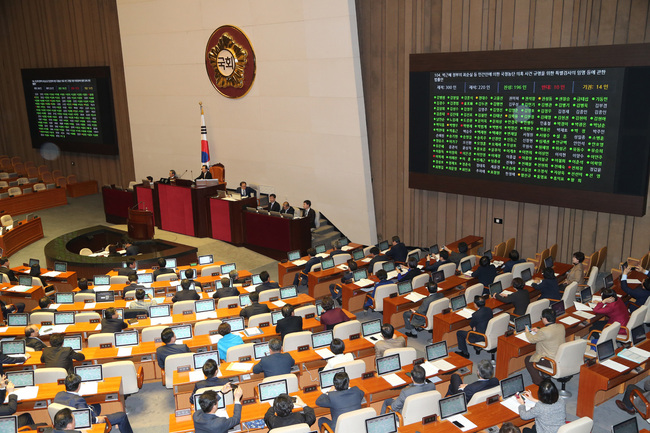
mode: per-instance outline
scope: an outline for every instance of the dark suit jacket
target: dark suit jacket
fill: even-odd
[[[211,179],[213,178],[211,172],[209,171],[205,172],[201,172],[200,175],[194,180],[205,179]]]
[[[497,274],[497,269],[491,264],[486,267],[479,266],[472,274],[473,277],[478,279],[479,282],[485,286],[488,286],[493,283],[495,278]]]
[[[216,416],[213,414],[207,414],[200,410],[193,413],[193,421],[195,433],[225,433],[232,428],[239,425],[241,418],[241,404],[235,404],[234,409],[233,416],[229,418],[224,418]]]
[[[98,422],[96,417],[100,414],[101,407],[97,405],[88,405],[84,397],[76,394],[65,391],[59,391],[56,395],[53,401],[60,404],[73,407],[76,409],[91,409],[93,416],[92,422],[94,423]]]
[[[268,377],[285,374],[289,374],[292,368],[296,363],[289,353],[273,353],[265,357],[261,358],[259,362],[253,367],[253,373],[257,374],[264,373],[264,377]]]
[[[372,273],[374,268],[374,264],[378,262],[382,262],[389,261],[390,259],[387,255],[383,254],[379,254],[371,259],[369,263],[367,268],[369,273]]]
[[[186,344],[166,344],[156,349],[156,357],[160,368],[164,370],[164,365],[166,357],[170,355],[178,354],[187,353],[191,352],[189,348]]]
[[[67,347],[44,347],[42,353],[41,358],[41,362],[44,363],[46,368],[55,367],[65,368],[70,373],[74,373],[73,364],[73,360],[81,361],[85,360],[84,354],[76,352],[71,348]]]
[[[337,250],[332,250],[330,254],[330,257],[332,257],[339,254],[349,254],[347,253],[341,249],[335,249]]]
[[[233,287],[223,287],[225,288],[217,289],[213,295],[213,298],[216,299],[227,297],[235,296],[239,296],[239,292],[237,288]]]
[[[10,394],[8,400],[8,404],[2,404],[6,397],[6,389],[2,389],[0,392],[0,416],[7,416],[12,415],[16,412],[17,408],[17,396],[14,394]]]
[[[470,323],[470,327],[480,333],[485,333],[489,321],[493,316],[493,311],[488,307],[484,306],[475,311],[471,317]]]
[[[302,331],[303,320],[301,316],[290,316],[280,319],[277,323],[276,328],[276,332],[280,334],[281,338],[284,339],[285,335],[294,332],[298,332]]]
[[[280,212],[281,208],[281,206],[279,202],[275,201],[276,202],[271,203],[267,206],[267,210],[270,211]]]
[[[467,253],[462,253],[454,251],[452,251],[449,255],[449,260],[453,262],[458,266],[460,262],[463,258],[467,256]]]
[[[245,190],[243,192],[241,188],[242,187],[237,187],[235,191],[243,197],[251,197],[249,196],[255,197],[256,195],[256,193],[254,189],[248,186],[247,186]]]
[[[306,406],[299,412],[293,412],[285,417],[280,417],[274,414],[274,407],[270,407],[265,414],[264,419],[266,426],[270,429],[298,424],[305,423],[311,426],[316,420],[314,411],[310,406]]]
[[[174,303],[179,301],[192,300],[199,300],[201,299],[200,295],[195,291],[197,290],[178,290],[172,298],[172,302]]]
[[[23,363],[26,361],[26,357],[11,357],[0,353],[0,375],[4,374],[4,371],[2,365],[7,364],[12,364]]]
[[[138,255],[140,251],[138,246],[133,244],[126,248],[126,256],[133,256]]]
[[[247,318],[260,314],[269,313],[271,312],[270,308],[265,304],[261,304],[257,302],[243,308],[240,312],[240,316]]]
[[[136,283],[133,283],[126,286],[125,287],[123,291],[123,296],[125,297],[128,292],[136,290],[140,288],[146,288],[142,285],[140,285]]]
[[[44,347],[48,347],[38,338],[32,337],[29,337],[25,338],[25,343],[27,347],[31,347],[32,348],[36,351],[41,351]]]
[[[137,273],[138,272],[134,269],[130,268],[126,267],[128,268],[121,268],[118,270],[118,274],[119,276],[123,276],[136,275]]]
[[[262,282],[264,283],[258,285],[255,290],[256,293],[261,293],[262,291],[279,288],[279,284],[276,282],[272,282],[266,281],[268,282]]]
[[[156,281],[158,276],[164,274],[174,273],[176,272],[172,269],[165,268],[161,268],[153,271],[153,279],[154,283]]]
[[[109,319],[104,318],[101,322],[101,329],[100,333],[115,333],[120,332],[124,329],[128,328],[127,323],[123,320],[118,318],[116,319],[111,318]]]
[[[495,387],[499,385],[499,380],[494,377],[488,380],[477,380],[477,381],[467,385],[462,391],[464,392],[467,402],[469,402],[473,395],[478,392],[491,388]]]
[[[194,402],[194,397],[198,390],[204,388],[220,386],[227,384],[229,380],[224,378],[220,378],[215,376],[198,382],[195,384],[194,388],[190,397],[190,402],[193,406]]]
[[[304,273],[306,273],[306,274],[311,271],[311,268],[316,264],[320,263],[321,261],[322,260],[318,257],[315,256],[311,258],[305,263]]]
[[[410,269],[404,274],[402,274],[398,276],[398,281],[402,282],[403,281],[409,281],[413,279],[415,277],[423,273],[422,272],[421,270],[417,268],[413,268],[415,269]]]
[[[0,267],[0,273],[8,274],[7,275],[8,277],[11,282],[17,282],[18,280],[14,273],[14,271],[9,268],[8,268],[4,266]]]
[[[295,209],[291,206],[287,209],[282,208],[280,211],[280,213],[284,213],[294,215],[295,213]]]
[[[505,273],[512,272],[512,269],[515,264],[523,263],[526,261],[523,259],[521,259],[517,261],[507,260],[503,265],[503,272]]]
[[[351,411],[361,409],[361,403],[364,397],[364,392],[356,386],[340,391],[331,391],[325,394],[319,395],[315,403],[318,407],[330,408],[331,416],[332,417],[331,426],[335,427],[339,416]]]
[[[420,314],[425,315],[426,315],[428,309],[430,304],[435,301],[443,298],[444,297],[442,293],[437,292],[432,294],[423,299],[422,303],[418,308],[416,311]]]
[[[433,273],[437,271],[439,267],[450,262],[451,261],[447,260],[446,261],[441,259],[432,264],[428,265],[427,264],[424,268],[425,271]]]
[[[404,243],[402,242],[392,246],[390,250],[385,254],[390,258],[396,261],[403,262],[407,260],[408,251]]]
[[[524,315],[528,306],[530,302],[530,296],[528,291],[525,288],[521,290],[517,290],[513,293],[507,296],[502,296],[498,294],[494,297],[498,300],[505,303],[512,303],[514,307],[513,313],[519,316]]]
[[[621,289],[636,300],[636,304],[640,306],[644,305],[650,295],[650,291],[646,290],[642,285],[634,289],[630,288],[627,282],[627,279],[621,279],[620,281]]]
[[[539,299],[549,299],[560,300],[562,296],[561,295],[559,290],[559,286],[556,278],[547,279],[545,278],[539,283],[533,283],[532,287],[541,292]]]
[[[309,208],[306,212],[303,208],[303,215],[309,220],[311,229],[312,228],[315,228],[315,220],[316,216],[315,211],[311,208]]]

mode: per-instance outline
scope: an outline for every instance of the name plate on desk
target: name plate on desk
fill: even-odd
[[[100,323],[100,319],[94,318],[96,319],[90,319],[89,323]]]
[[[142,320],[147,319],[147,315],[143,314],[139,314],[141,315],[137,315],[136,317],[138,320]]]
[[[177,371],[178,373],[187,372],[191,370],[191,366],[189,365],[182,365],[177,367]]]
[[[246,362],[251,361],[251,356],[249,355],[247,356],[245,356],[239,357],[238,361],[241,362]]]
[[[181,313],[184,315],[190,315],[194,313],[194,311],[192,310],[185,310]]]
[[[442,314],[448,314],[452,311],[451,310],[450,308],[446,308],[442,310]]]
[[[486,404],[489,405],[499,402],[500,398],[501,397],[497,394],[498,395],[493,395],[487,398],[486,400]]]
[[[228,309],[230,309],[237,308],[238,306],[238,304],[234,303],[236,304],[230,304],[228,305]]]
[[[424,363],[424,359],[425,358],[421,357],[416,359],[413,361],[413,366],[419,365]]]
[[[192,415],[191,414],[191,409],[189,408],[185,409],[180,409],[175,411],[175,414],[176,418],[179,418]]]
[[[311,386],[307,386],[303,388],[303,392],[306,393],[312,392],[317,390],[318,387],[315,385]]]
[[[84,304],[94,303],[95,301],[92,299],[85,299],[84,302]]]
[[[310,348],[310,346],[308,345],[302,345],[297,347],[298,352],[308,351]]]
[[[216,272],[214,273],[212,273],[211,276],[215,277],[220,275],[220,273]]]
[[[174,293],[166,293],[166,297],[170,298],[174,296]]]
[[[362,379],[366,379],[373,378],[375,374],[375,372],[373,371],[369,372],[367,372],[362,374]]]
[[[421,423],[424,425],[432,423],[436,421],[437,419],[437,415],[435,414],[432,415],[423,417]]]
[[[254,398],[251,398],[247,399],[242,399],[241,403],[244,405],[252,404],[256,403],[256,399]]]
[[[209,335],[216,335],[218,334],[218,330],[210,330],[209,333]]]
[[[357,333],[349,335],[349,339],[350,341],[355,340],[360,338],[360,333]]]
[[[275,296],[277,297],[271,297],[269,300],[269,302],[274,302],[279,300],[279,297]]]
[[[64,385],[65,383],[65,379],[58,379],[57,382],[58,385]]]
[[[154,343],[162,343],[162,340],[159,336],[158,338],[154,338]]]
[[[113,344],[111,343],[101,343],[100,346],[100,348],[104,349],[107,348],[112,348],[113,346]]]
[[[310,319],[315,317],[315,313],[310,313],[305,315],[305,319]]]
[[[259,329],[260,328],[269,327],[270,325],[270,323],[268,322],[262,322],[258,324]]]
[[[392,293],[388,296],[391,298],[395,298],[399,295],[396,293]]]
[[[52,321],[42,321],[41,324],[41,326],[50,326],[52,325]]]

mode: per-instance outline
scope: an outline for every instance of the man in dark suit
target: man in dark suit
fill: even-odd
[[[332,251],[330,253],[330,257],[332,257],[339,254],[347,254],[346,252],[342,250],[341,242],[339,240],[335,240],[332,245],[333,247]]]
[[[194,279],[196,269],[190,268],[179,272],[179,277],[182,279],[187,279],[191,282],[189,283],[194,283],[195,291],[196,289],[197,288],[202,288],[202,284]]]
[[[270,282],[269,280],[270,276],[268,272],[269,271],[264,270],[259,274],[260,280],[261,278],[262,283],[257,286],[255,290],[255,292],[259,294],[263,291],[273,289],[279,288],[279,284],[276,282]]]
[[[473,301],[478,308],[472,315],[470,322],[470,329],[476,332],[484,334],[486,330],[488,322],[493,317],[493,313],[491,309],[485,305],[485,298],[481,296],[476,296]],[[471,342],[484,341],[482,337],[472,334],[468,337],[468,331],[464,330],[459,330],[457,333],[457,338],[459,351],[456,351],[456,353],[468,359],[470,357],[467,346],[467,338]]]
[[[80,289],[78,293],[94,293],[93,289],[89,289],[89,283],[87,279],[85,278],[80,278],[78,281],[78,288]]]
[[[156,349],[156,356],[158,364],[161,369],[164,369],[166,357],[174,354],[189,353],[191,352],[189,348],[186,344],[176,344],[176,339],[175,335],[173,331],[170,327],[166,327],[161,333],[161,339],[164,345]]]
[[[412,384],[401,390],[399,396],[395,399],[390,398],[385,400],[382,406],[380,414],[385,413],[389,405],[393,412],[401,413],[405,401],[408,396],[435,390],[435,383],[426,383],[426,372],[422,366],[418,365],[418,366],[413,367],[411,374]]]
[[[371,259],[369,263],[367,268],[369,273],[373,273],[374,265],[375,263],[389,261],[390,259],[387,255],[383,254],[382,255],[378,248],[379,247],[375,246],[369,250],[369,257],[371,257]]]
[[[33,310],[32,313],[37,312],[57,312],[57,310],[48,307],[52,304],[52,300],[48,297],[44,296],[39,299],[39,309],[37,310]]]
[[[428,264],[431,259],[431,255],[427,256],[427,260],[424,269],[425,271],[433,273],[438,271],[439,267],[445,264],[450,262],[449,259],[449,253],[447,250],[443,250],[439,253],[437,262],[432,264]]]
[[[408,251],[404,243],[400,240],[399,236],[392,236],[392,246],[386,254],[389,258],[395,261],[400,262],[405,262],[407,258]]]
[[[249,297],[251,304],[241,309],[240,316],[248,319],[253,316],[260,314],[270,313],[271,311],[269,307],[265,304],[259,304],[259,293],[255,292],[250,293]]]
[[[197,291],[190,288],[191,286],[191,281],[187,279],[182,279],[180,286],[182,290],[177,290],[175,294],[172,298],[172,304],[179,301],[192,300],[200,300],[201,298]]]
[[[417,309],[412,309],[403,313],[403,315],[405,326],[405,334],[410,337],[417,337],[417,332],[413,331],[419,329],[417,328],[424,326],[426,322],[425,317],[430,304],[435,301],[443,298],[442,294],[437,292],[439,288],[435,282],[428,282],[424,285],[428,290],[429,296],[428,296],[422,300],[422,304]],[[418,315],[412,313],[414,313],[420,314]]]
[[[503,272],[505,273],[512,272],[512,269],[515,264],[524,263],[525,261],[524,259],[520,259],[520,255],[519,255],[518,251],[513,249],[509,254],[509,256],[510,260],[505,262],[503,265]]]
[[[281,313],[282,311],[283,318],[278,321],[276,325],[276,332],[279,333],[283,341],[285,335],[294,332],[298,332],[302,331],[303,320],[301,316],[293,316],[294,307],[288,304],[287,304],[282,307]]]
[[[211,173],[207,165],[202,165],[200,175],[194,180],[207,179],[211,179],[213,178]]]
[[[272,338],[269,343],[269,349],[270,353],[268,356],[261,358],[259,362],[253,367],[253,373],[255,374],[264,373],[264,378],[291,373],[291,369],[295,364],[295,360],[287,353],[282,353],[282,340],[279,338]]]
[[[540,292],[540,297],[537,299],[547,299],[560,300],[562,296],[560,292],[559,285],[556,277],[555,276],[553,268],[545,268],[543,272],[542,271],[543,278],[541,281],[537,280],[531,286]]]
[[[71,410],[68,408],[64,408],[56,413],[53,419],[53,427],[47,427],[42,431],[45,433],[62,433],[66,432],[77,433],[83,433],[80,431],[75,429],[75,420]]]
[[[229,384],[229,380],[224,378],[220,378],[217,376],[218,370],[218,365],[216,361],[217,360],[209,359],[203,364],[202,371],[206,379],[195,383],[194,388],[190,397],[190,404],[194,405],[194,402],[196,394],[201,394],[201,389],[211,387],[221,386]]]
[[[524,315],[530,302],[530,293],[526,290],[524,281],[520,278],[514,278],[512,281],[512,285],[517,291],[506,296],[504,296],[500,293],[494,295],[496,299],[504,303],[512,303],[514,307],[513,314],[517,316]]]
[[[195,433],[227,433],[229,429],[239,425],[241,418],[241,400],[243,393],[242,387],[238,387],[234,392],[233,396],[234,400],[234,409],[233,416],[228,418],[219,417],[215,415],[218,407],[218,401],[219,397],[215,391],[209,390],[203,393],[199,398],[199,402],[201,409],[194,412],[193,419],[194,429]],[[230,388],[230,384],[221,389],[227,392]]]
[[[137,274],[133,274],[128,276],[128,282],[129,284],[124,287],[123,292],[123,297],[126,297],[127,293],[131,291],[134,291],[138,289],[144,289],[145,287],[141,285],[137,284],[138,278]]]
[[[118,275],[121,276],[137,275],[136,265],[136,261],[134,257],[130,257],[126,260],[127,266],[127,268],[123,267],[118,270]]]
[[[489,360],[480,360],[477,367],[477,374],[478,380],[470,384],[463,384],[461,376],[456,373],[452,374],[449,387],[446,396],[450,396],[462,392],[465,394],[466,402],[469,402],[474,394],[481,391],[495,387],[499,385],[499,380],[494,377],[494,368]]]
[[[308,218],[310,225],[311,228],[316,228],[315,222],[316,216],[315,212],[311,207],[311,201],[306,199],[303,203],[303,207],[302,216]]]
[[[316,420],[314,410],[308,406],[304,406],[301,412],[293,412],[294,405],[291,397],[287,394],[280,394],[274,401],[272,406],[267,411],[264,418],[267,428],[271,429],[304,423],[308,424],[310,427]]]
[[[157,277],[160,275],[165,274],[174,273],[176,272],[172,269],[166,268],[166,259],[162,257],[158,258],[158,265],[159,269],[154,270],[153,275],[153,281],[157,281]]]
[[[1,257],[3,258],[0,258],[0,273],[6,274],[10,281],[10,282],[14,282],[17,283],[18,281],[17,277],[15,275],[14,271],[10,269],[10,266],[9,259],[5,257]]]
[[[329,408],[331,413],[331,421],[322,416],[318,421],[319,431],[322,431],[322,424],[328,424],[334,431],[339,416],[351,411],[361,409],[361,405],[364,398],[364,392],[356,386],[349,388],[349,375],[345,372],[339,372],[334,375],[333,382],[334,390],[328,392],[320,395],[316,400],[315,404],[320,407]]]
[[[463,258],[467,256],[468,245],[464,242],[460,242],[458,245],[458,252],[454,251],[451,251],[449,248],[445,247],[445,250],[447,250],[449,254],[449,259],[453,262],[458,266],[460,262]]]
[[[472,274],[472,278],[477,278],[479,283],[483,284],[486,289],[490,284],[492,284],[497,274],[497,269],[490,263],[490,259],[486,256],[482,256],[479,260],[479,267]]]
[[[39,328],[34,325],[29,325],[25,327],[25,345],[32,348],[36,351],[42,351],[46,347],[47,347],[39,337]]]
[[[292,206],[291,207],[287,201],[285,201],[282,206],[282,208],[280,211],[280,213],[285,214],[295,215],[295,210]]]
[[[122,330],[128,328],[128,324],[122,319],[118,318],[117,310],[113,307],[108,307],[104,312],[104,317],[101,322],[101,329],[100,333],[113,333],[122,332]]]
[[[126,256],[134,256],[138,255],[140,251],[138,246],[133,244],[131,240],[126,240],[124,243],[123,248],[124,248],[126,252],[125,253]]]
[[[281,208],[280,204],[276,201],[276,195],[273,193],[269,195],[269,203],[266,210],[269,211],[280,212]]]
[[[250,187],[248,187],[246,182],[242,181],[241,183],[240,181],[240,186],[236,190],[237,193],[240,194],[241,198],[254,197],[256,196],[256,193],[254,189]]]
[[[83,353],[79,353],[68,347],[63,347],[64,334],[56,333],[50,336],[50,341],[51,347],[46,347],[42,349],[41,362],[44,363],[46,368],[55,367],[65,368],[69,374],[73,372],[73,360],[80,361],[85,360],[85,356]]]
[[[15,414],[17,410],[17,396],[14,392],[15,388],[13,383],[9,381],[5,383],[6,377],[2,376],[0,379],[0,416],[9,416]],[[24,413],[17,416],[17,427],[20,428],[29,425],[33,425],[34,423],[32,416],[28,413]],[[8,395],[8,404],[1,404],[4,402],[7,395]]]
[[[422,272],[418,267],[418,260],[409,260],[408,265],[409,270],[406,273],[398,275],[398,281],[400,282],[407,281],[411,281],[415,277],[421,274]]]
[[[133,433],[131,426],[126,413],[122,412],[118,412],[104,416],[100,416],[101,412],[101,405],[97,404],[90,405],[86,402],[85,398],[79,395],[79,391],[82,383],[80,376],[73,373],[66,377],[64,383],[66,391],[61,391],[57,393],[54,399],[55,403],[61,404],[79,409],[90,409],[93,417],[93,424],[105,423],[104,418],[108,420],[111,425],[117,425],[121,433]]]
[[[216,290],[213,296],[214,299],[218,299],[226,297],[235,296],[239,296],[239,292],[237,288],[230,286],[231,282],[230,278],[226,277],[222,277],[221,280],[222,288]]]
[[[307,282],[307,276],[310,271],[314,265],[320,263],[321,259],[318,257],[316,257],[316,250],[313,248],[308,248],[307,252],[309,256],[309,260],[305,263],[304,268],[301,272],[297,272],[295,275],[293,285],[297,286],[301,284],[306,286]]]

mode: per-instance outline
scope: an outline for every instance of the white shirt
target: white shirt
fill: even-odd
[[[343,354],[335,355],[334,357],[329,359],[326,365],[323,369],[323,371],[330,370],[338,366],[343,363],[354,361],[354,357],[352,353],[345,353]]]

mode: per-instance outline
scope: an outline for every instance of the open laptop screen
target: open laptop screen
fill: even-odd
[[[606,275],[604,279],[605,284],[605,288],[611,288],[614,284],[613,276],[610,272],[610,274]]]
[[[354,270],[353,277],[355,282],[357,282],[363,279],[367,279],[367,269],[363,268],[365,269],[359,269],[355,271]]]
[[[177,262],[176,258],[168,258],[167,257],[165,266],[166,268],[170,268],[172,269],[177,267]]]
[[[92,420],[93,420],[90,409],[77,409],[72,411],[72,414],[74,418],[75,430],[91,429],[92,425]]]
[[[108,291],[104,291],[98,292],[95,294],[96,300],[96,302],[114,302],[115,294],[113,291],[109,290]]]
[[[181,340],[188,339],[192,338],[192,325],[188,324],[184,324],[182,325],[172,326],[171,329],[172,329],[177,340]]]
[[[383,262],[382,265],[383,270],[387,272],[391,272],[395,270],[396,268],[395,262],[391,261],[386,261],[388,262]]]
[[[8,322],[8,326],[27,326],[29,317],[27,313],[15,313],[11,314],[8,314],[7,318]]]
[[[382,241],[378,244],[378,249],[381,251],[387,250],[389,247],[389,242],[386,240]]]
[[[398,283],[398,287],[397,285],[399,295],[404,295],[409,293],[412,292],[413,288],[412,287],[411,280],[407,281],[405,281]]]
[[[141,274],[138,274],[138,282],[139,284],[143,284],[152,283],[153,281],[153,273],[145,273]]]
[[[315,245],[315,250],[317,254],[320,254],[325,253],[326,249],[326,248],[325,244],[317,244],[319,245]]]
[[[465,296],[466,295],[462,294],[455,297],[451,298],[450,302],[452,311],[457,311],[462,309],[466,307],[467,306]]]
[[[598,359],[601,363],[615,355],[615,350],[614,345],[612,340],[608,340],[601,343],[596,346],[597,350]]]
[[[632,418],[612,426],[612,433],[638,433],[639,431],[636,417],[632,417]]]
[[[236,264],[234,263],[228,263],[230,264],[225,264],[221,266],[221,274],[228,274],[230,271],[235,270],[236,270]]]
[[[437,284],[445,280],[445,278],[444,271],[440,270],[435,272],[432,275],[432,280]]]
[[[81,377],[82,382],[93,381],[103,381],[103,374],[102,365],[79,366],[75,366],[74,369],[75,373]]]
[[[219,358],[218,351],[210,351],[206,352],[198,353],[193,354],[193,362],[195,370],[200,370],[203,366],[207,360],[211,359],[215,361],[218,366],[220,362]]]
[[[17,425],[17,416],[5,416],[0,418],[0,433],[16,433],[18,428]]]
[[[364,256],[363,250],[359,250],[354,250],[352,253],[352,259],[356,261],[356,260],[360,260],[365,257]]]
[[[198,257],[198,264],[201,265],[205,265],[212,264],[213,262],[213,255],[203,255]]]
[[[517,393],[522,393],[524,390],[524,383],[522,373],[517,375],[504,379],[500,383],[503,399],[506,399],[513,395]]]
[[[321,261],[321,269],[323,270],[327,270],[333,268],[334,268],[335,264],[334,263],[334,259],[332,258],[326,258]]]
[[[439,400],[440,414],[440,418],[445,419],[455,415],[466,413],[467,409],[465,395],[464,393],[459,393],[452,396]]]
[[[29,267],[38,266],[40,263],[41,262],[37,259],[31,258],[29,260]]]
[[[529,328],[532,326],[530,314],[525,314],[525,315],[518,317],[517,316],[514,320],[515,332],[520,333],[518,332],[523,332],[528,326]]]
[[[532,277],[531,270],[528,268],[522,270],[520,275],[521,275],[522,280],[525,282],[529,281]]]
[[[330,330],[326,331],[320,332],[311,335],[312,347],[315,349],[323,347],[328,347],[332,341],[333,337],[333,332]]]
[[[76,351],[80,351],[82,348],[82,336],[80,335],[74,335],[72,336],[65,336],[64,339],[62,346],[65,347],[69,347]]]
[[[439,248],[438,244],[433,244],[429,249],[429,253],[432,254],[439,254]]]
[[[170,306],[168,305],[157,305],[155,306],[151,306],[150,309],[150,317],[153,318],[163,317],[170,316]]]
[[[244,329],[244,320],[242,317],[225,319],[221,322],[223,323],[228,323],[231,327],[231,332],[243,331]]]
[[[13,371],[5,373],[8,381],[12,382],[16,387],[34,386],[34,371],[33,370],[29,371]]]
[[[381,319],[375,319],[377,320],[373,320],[366,322],[362,323],[362,332],[364,337],[366,337],[377,334],[381,332],[381,327],[382,323]]]
[[[223,394],[221,391],[217,391],[218,398],[217,405],[217,409],[225,409],[225,398]],[[196,411],[202,410],[200,406],[200,397],[203,393],[199,394],[197,393],[194,398],[195,410]]]
[[[297,290],[296,286],[288,286],[280,289],[280,298],[284,300],[285,299],[293,298],[297,296]]]
[[[245,307],[252,304],[251,299],[250,301],[250,296],[247,292],[247,294],[243,294],[239,295],[239,303],[240,307],[244,308]]]
[[[299,260],[301,256],[300,254],[300,250],[294,250],[296,251],[292,251],[288,252],[288,260],[291,261]]]
[[[554,260],[552,256],[551,256],[544,258],[544,262],[545,268],[552,268],[554,264]]]
[[[501,281],[497,281],[489,285],[489,289],[490,295],[491,296],[501,293],[503,290]]]
[[[592,292],[590,287],[586,287],[580,291],[580,301],[585,304],[591,302],[592,298]]]
[[[632,329],[631,333],[632,335],[632,341],[635,346],[642,342],[646,340],[645,325],[643,324],[640,325]]]
[[[54,324],[57,325],[67,325],[74,324],[75,322],[75,313],[73,312],[57,312],[55,313],[54,314]]]
[[[345,372],[345,367],[340,367],[324,371],[319,371],[320,386],[324,389],[333,386],[333,380],[335,375],[340,372]]]
[[[54,270],[58,272],[67,272],[67,263],[65,262],[55,262],[54,265]]]
[[[30,276],[19,276],[19,284],[22,286],[32,286],[32,277]]]
[[[269,342],[261,342],[263,343],[258,343],[254,344],[253,349],[254,347],[254,355],[255,359],[260,359],[266,356],[270,355]]]
[[[472,265],[470,260],[465,260],[460,263],[461,268],[461,272],[465,273],[466,272],[472,269]]]
[[[555,311],[556,317],[559,317],[565,314],[565,306],[564,301],[558,301],[551,304],[551,308]]]
[[[385,414],[365,420],[366,428],[366,433],[393,433],[397,432],[397,427],[396,416],[393,412]]]
[[[283,315],[281,311],[273,311],[275,312],[271,312],[272,325],[276,325],[278,321],[282,319],[283,317]]]
[[[93,279],[93,283],[95,286],[102,285],[110,285],[110,276],[106,275],[95,275]]]
[[[394,354],[375,359],[376,361],[377,375],[382,375],[392,373],[401,370],[401,365],[400,361],[399,354]]]
[[[132,331],[125,331],[118,333],[114,334],[115,343],[115,347],[121,347],[138,345],[139,341],[138,330]]]
[[[4,341],[0,343],[1,352],[5,355],[20,355],[25,354],[25,340],[18,340],[16,341]]]
[[[434,361],[434,360],[446,357],[448,355],[448,351],[446,341],[442,341],[426,346],[426,353],[428,361]]]
[[[195,309],[196,313],[198,313],[210,311],[215,311],[215,303],[214,299],[204,299],[206,300],[201,300],[195,301]]]
[[[263,383],[258,384],[258,393],[260,401],[261,402],[272,400],[276,397],[281,394],[288,394],[287,381],[286,379],[281,379],[281,380]]]
[[[55,294],[55,303],[60,304],[70,304],[74,303],[74,293],[70,292],[61,292]]]

